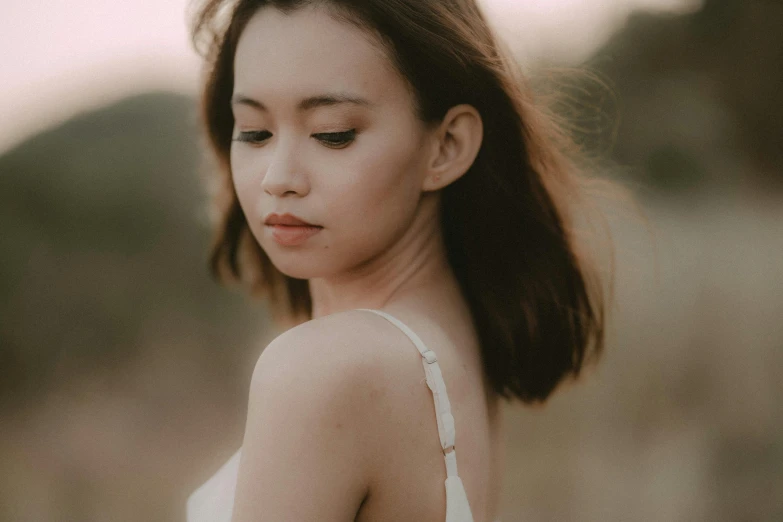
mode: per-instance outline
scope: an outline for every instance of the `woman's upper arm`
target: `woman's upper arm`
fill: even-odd
[[[353,520],[366,493],[369,481],[368,436],[371,422],[367,410],[368,386],[372,386],[372,376],[368,374],[366,360],[347,337],[338,332],[323,332],[317,326],[290,330],[267,347],[256,366],[251,383],[247,418],[232,521],[236,522],[293,520],[300,521],[346,522]]]

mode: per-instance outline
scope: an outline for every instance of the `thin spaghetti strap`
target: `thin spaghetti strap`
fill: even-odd
[[[396,326],[411,340],[422,356],[422,362],[425,373],[427,385],[431,389],[435,406],[438,429],[442,449],[445,457],[447,472],[449,477],[458,475],[455,451],[455,423],[441,370],[435,353],[426,346],[419,336],[404,323],[395,317],[383,311],[371,309],[358,309],[371,312],[383,317]]]
[[[426,346],[416,333],[401,321],[388,313],[379,310],[369,309],[359,309],[380,315],[399,328],[413,343],[420,352],[428,386],[432,392],[441,446],[444,456],[447,475],[445,480],[446,500],[446,522],[473,522],[472,514],[464,485],[458,475],[455,445],[455,424],[443,377],[435,353]]]

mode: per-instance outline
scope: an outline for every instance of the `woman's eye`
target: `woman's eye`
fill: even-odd
[[[356,135],[356,130],[352,129],[347,131],[328,133],[320,133],[311,135],[327,146],[334,148],[341,148],[347,145],[355,139]],[[240,131],[233,140],[246,143],[255,144],[260,144],[269,139],[273,135],[268,131]]]
[[[254,144],[259,144],[271,137],[273,135],[268,131],[240,131],[234,139],[236,141]]]
[[[352,129],[347,131],[330,133],[323,133],[313,134],[313,136],[327,146],[334,148],[341,148],[351,143],[356,137],[356,129]]]

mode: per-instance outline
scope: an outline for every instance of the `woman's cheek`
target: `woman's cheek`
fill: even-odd
[[[260,224],[261,216],[258,215],[259,209],[258,204],[260,195],[262,176],[256,170],[252,170],[240,161],[232,164],[232,181],[240,206],[253,233],[256,234],[260,233],[262,227]]]
[[[230,158],[232,174],[232,178],[236,187],[248,185],[247,184],[250,178],[250,166],[252,163],[252,156],[248,155],[247,151],[243,151],[232,149]]]

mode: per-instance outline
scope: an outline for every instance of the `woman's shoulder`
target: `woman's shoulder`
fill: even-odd
[[[272,340],[263,351],[256,366],[285,363],[325,365],[343,368],[350,366],[362,366],[369,370],[371,366],[383,361],[384,356],[391,355],[389,348],[398,340],[393,329],[383,327],[384,319],[362,310],[349,310],[307,321],[285,331]]]
[[[357,394],[365,392],[369,389],[381,390],[385,385],[394,386],[396,374],[416,372],[416,366],[410,363],[419,356],[414,348],[401,345],[402,333],[384,319],[374,314],[359,310],[349,310],[305,322],[282,333],[268,344],[257,361],[253,377],[254,381],[275,379],[283,386],[308,387],[312,394],[333,393]]]
[[[407,419],[418,401],[411,398],[412,390],[425,378],[421,366],[414,361],[421,358],[416,349],[403,343],[404,336],[379,316],[361,311],[346,311],[307,322],[288,330],[273,340],[263,351],[256,364],[251,382],[248,417],[263,418],[266,425],[304,419],[305,425],[288,427],[298,431],[318,431],[327,438],[332,426],[341,426],[343,430],[363,434],[356,441],[378,440],[396,437],[395,432],[403,424],[388,412],[404,412]],[[362,454],[370,466],[380,458],[375,449],[358,447],[364,443],[357,443],[353,450]],[[425,404],[421,411],[428,412],[431,405]]]
[[[392,374],[396,373],[394,335],[374,319],[384,320],[367,312],[351,311],[306,322],[285,332],[269,343],[258,360],[251,380],[246,427],[237,490],[240,504],[262,489],[268,495],[286,495],[293,490],[317,489],[325,495],[350,495],[350,502],[360,502],[383,466],[385,442],[398,438],[401,423],[389,418],[389,413],[405,409],[400,397],[388,391],[394,387]],[[281,476],[290,482],[290,488],[279,483]]]

